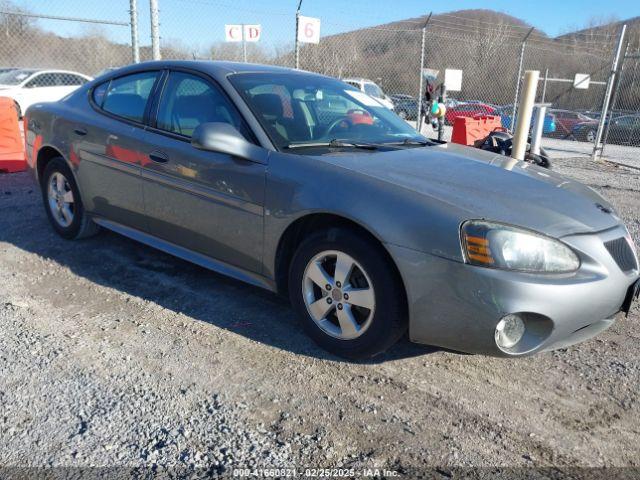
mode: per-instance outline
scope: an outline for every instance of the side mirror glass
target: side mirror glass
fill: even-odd
[[[192,147],[202,150],[228,154],[237,157],[257,162],[264,163],[266,150],[247,141],[235,127],[227,123],[218,122],[202,123],[194,130],[191,140]]]

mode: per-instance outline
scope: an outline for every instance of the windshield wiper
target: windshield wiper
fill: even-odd
[[[436,144],[432,142],[427,140],[418,140],[409,138],[405,138],[402,142],[395,143],[395,144],[400,145],[417,145],[426,146],[428,145],[431,146]]]
[[[284,147],[285,149],[308,148],[318,147],[341,148],[354,148],[370,150],[375,150],[385,145],[378,144],[362,143],[356,142],[342,141],[337,139],[333,139],[328,142],[300,143],[293,143],[288,145]]]

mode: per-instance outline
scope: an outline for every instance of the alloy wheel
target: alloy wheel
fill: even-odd
[[[54,219],[61,227],[66,228],[70,226],[74,220],[75,208],[74,196],[69,183],[65,176],[61,173],[56,171],[50,176],[48,184],[48,202],[50,210]]]
[[[369,276],[362,266],[351,256],[343,252],[335,250],[321,252],[314,256],[308,263],[303,275],[302,284],[302,293],[308,313],[320,329],[328,335],[343,340],[351,340],[359,337],[364,334],[371,324],[375,311],[375,296],[374,288]]]

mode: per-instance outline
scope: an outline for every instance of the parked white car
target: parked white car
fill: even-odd
[[[42,102],[51,102],[60,100],[80,86],[93,79],[83,74],[69,71],[57,70],[13,69],[0,74],[0,96],[12,98],[16,104],[19,119],[31,104]]]
[[[345,78],[341,80],[357,88],[368,95],[372,97],[390,110],[394,110],[394,105],[391,98],[383,92],[382,88],[372,81],[364,78]]]

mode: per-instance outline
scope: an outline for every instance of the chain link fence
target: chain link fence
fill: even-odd
[[[479,113],[500,115],[504,126],[511,128],[522,73],[530,68],[542,72],[536,101],[549,104],[549,125],[544,128],[544,145],[567,155],[592,155],[594,132],[598,125],[620,26],[590,29],[553,38],[501,14],[487,11],[467,11],[423,17],[354,29],[345,6],[339,2],[335,17],[321,16],[322,35],[318,44],[300,43],[298,53],[298,68],[349,80],[372,95],[385,99],[406,121],[417,122],[419,102],[426,85],[421,73],[424,68],[439,72],[435,84],[443,83],[446,69],[462,70],[461,90],[448,92],[446,123],[450,125],[456,116],[469,116]],[[29,10],[21,0],[0,0],[0,68],[51,68],[72,70],[93,76],[105,69],[132,63],[136,50],[142,62],[153,57],[148,0],[120,0],[98,3],[91,7],[92,18],[79,18],[71,14],[78,0],[61,0]],[[243,61],[296,67],[296,5],[279,3],[263,11],[246,3],[227,0],[158,0],[159,42],[161,57],[167,59],[201,59]],[[617,146],[640,145],[640,28],[628,32],[619,74],[612,93],[610,118],[605,123],[604,141]],[[225,42],[225,24],[259,23],[262,32],[259,42]],[[575,74],[589,74],[589,88],[575,88]],[[299,13],[313,15],[315,0],[306,0]],[[354,9],[349,15],[367,17],[367,13]],[[378,8],[388,8],[382,1]]]

